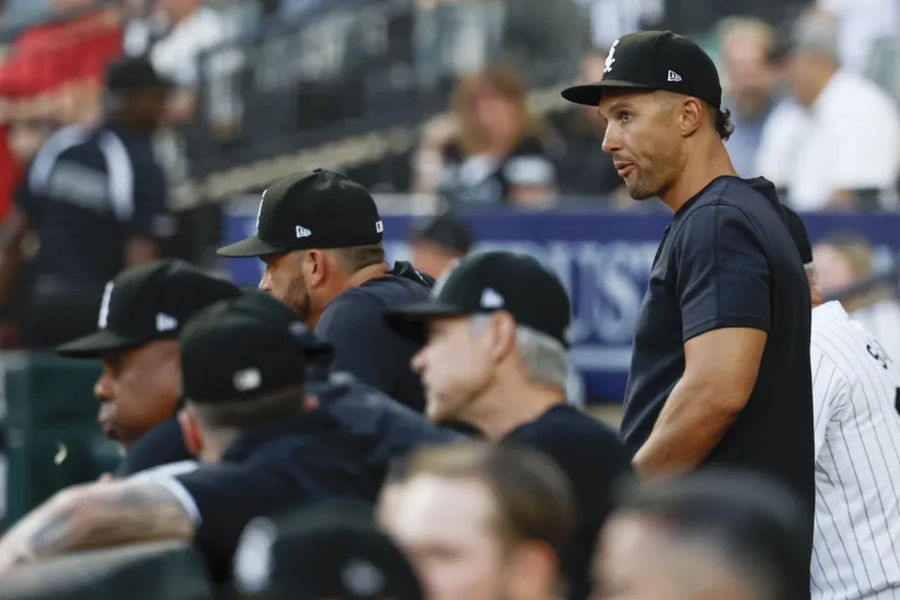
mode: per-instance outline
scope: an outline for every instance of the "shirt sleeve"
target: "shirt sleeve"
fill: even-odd
[[[814,455],[817,463],[824,444],[829,424],[839,411],[841,407],[848,404],[850,387],[843,372],[838,368],[835,362],[827,353],[824,348],[812,340],[811,345],[811,359],[813,394],[814,438]]]
[[[675,246],[676,290],[682,317],[682,333],[684,341],[714,329],[729,327],[746,327],[768,331],[770,324],[770,269],[759,238],[744,214],[737,208],[719,203],[700,208],[690,215],[680,230]]]
[[[352,289],[337,297],[329,303],[315,329],[315,334],[334,345],[335,356],[332,366],[334,372],[347,371],[361,381],[390,394],[393,382],[397,380],[397,350],[388,347],[394,336],[385,330],[384,309],[379,303],[362,292]]]

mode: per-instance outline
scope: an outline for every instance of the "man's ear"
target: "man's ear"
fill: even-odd
[[[699,129],[702,124],[704,119],[708,118],[708,113],[707,109],[700,100],[692,97],[687,97],[682,101],[681,110],[681,136],[688,137],[692,135]]]
[[[491,346],[490,351],[495,360],[499,362],[516,350],[516,323],[511,314],[505,311],[497,311],[492,313],[489,325],[490,331],[490,342]]]
[[[309,412],[318,409],[320,404],[318,398],[314,395],[306,393],[303,397],[301,401],[301,412]]]
[[[199,456],[204,448],[204,440],[202,430],[193,412],[189,406],[179,411],[177,417],[182,433],[182,437],[186,447],[194,456]]]
[[[326,252],[318,249],[313,249],[306,251],[302,251],[298,258],[303,277],[308,289],[316,288],[326,283],[328,279],[331,266],[330,262],[330,258]]]

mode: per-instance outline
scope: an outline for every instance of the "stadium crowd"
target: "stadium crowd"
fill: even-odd
[[[197,176],[209,138],[240,155],[256,141],[245,132],[265,108],[252,93],[251,49],[274,28],[331,27],[350,35],[339,67],[355,73],[354,43],[379,45],[336,17],[362,8],[351,0],[215,1],[5,0],[0,25],[6,45],[0,79],[0,348],[47,352],[103,366],[93,388],[100,429],[122,452],[116,471],[60,489],[0,536],[0,598],[268,598],[282,600],[701,600],[900,599],[900,366],[900,304],[890,282],[829,301],[877,275],[875,250],[867,239],[850,233],[811,239],[798,212],[896,212],[900,195],[900,6],[889,0],[749,2],[724,10],[719,2],[599,0],[418,0],[403,3],[407,88],[443,102],[443,112],[427,115],[390,182],[373,175],[387,170],[325,164],[269,181],[259,191],[253,236],[216,248],[217,261],[183,243],[197,232],[176,199]],[[619,432],[568,402],[573,289],[534,257],[503,250],[474,252],[467,212],[492,207],[543,212],[575,202],[595,210],[671,212],[638,314]],[[410,261],[387,262],[377,190],[439,199],[442,210],[409,231]],[[261,261],[259,289],[245,289],[215,274],[224,260]],[[537,98],[552,83],[553,103]]]

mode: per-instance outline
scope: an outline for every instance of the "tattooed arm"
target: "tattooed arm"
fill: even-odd
[[[163,539],[191,539],[194,534],[194,525],[192,517],[169,488],[151,480],[134,478],[108,483],[98,483],[72,487],[62,491],[25,517],[0,540],[0,576],[18,564],[36,561],[81,548],[105,546],[137,541]]]

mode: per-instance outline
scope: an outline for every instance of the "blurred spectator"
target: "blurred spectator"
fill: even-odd
[[[577,73],[578,60],[591,48],[590,20],[586,9],[573,0],[504,0],[507,14],[504,27],[503,44],[504,56],[520,65],[527,65],[529,81],[556,84],[574,77]]]
[[[787,202],[798,210],[857,207],[873,208],[891,202],[887,190],[895,187],[900,166],[900,119],[893,101],[876,85],[851,72],[839,69],[836,44],[836,28],[832,19],[823,13],[808,12],[795,24],[790,55],[787,59],[787,77],[795,102],[785,102],[776,108],[764,128],[758,156],[759,172],[781,188],[787,188]]]
[[[426,125],[421,144],[414,157],[414,191],[429,193],[437,191],[459,204],[487,206],[506,203],[522,207],[540,207],[549,205],[554,199],[554,168],[547,159],[541,137],[544,125],[526,106],[526,90],[517,72],[510,67],[494,66],[473,75],[464,77],[458,82],[451,101],[451,119],[439,118]]]
[[[564,144],[565,150],[557,162],[557,178],[559,191],[562,196],[595,197],[609,194],[623,187],[623,182],[614,167],[611,155],[602,151],[602,143],[606,128],[606,121],[599,113],[596,107],[581,106],[566,112],[553,123]],[[593,83],[602,79],[607,53],[600,50],[594,50],[585,55],[581,63],[581,72],[577,83],[582,84]]]
[[[12,257],[18,252],[27,229],[33,231],[40,245],[32,263],[28,265],[30,290],[21,315],[22,341],[29,346],[49,347],[86,333],[94,328],[96,311],[105,283],[125,266],[154,259],[160,255],[159,239],[172,235],[172,222],[165,209],[166,194],[164,177],[152,154],[150,137],[162,122],[167,85],[143,59],[122,59],[109,68],[106,86],[107,116],[102,126],[92,129],[75,126],[62,129],[46,142],[32,164],[18,201],[19,210],[8,226],[4,258]],[[0,273],[0,297],[5,297],[17,265],[4,261],[5,272]]]
[[[415,268],[431,276],[437,280],[460,259],[468,254],[473,242],[473,235],[462,219],[450,213],[445,213],[432,218],[427,222],[413,229],[410,235],[411,261]]]
[[[467,73],[474,72],[498,57],[502,47],[502,38],[506,8],[504,0],[415,0],[414,44],[416,68],[420,84],[429,88]]]
[[[674,600],[703,600],[712,598],[732,600],[797,600],[810,595],[799,590],[807,585],[809,570],[804,511],[800,501],[779,485],[758,475],[707,471],[672,480],[665,479],[640,484],[626,492],[602,533],[595,578],[598,583],[593,599]]]
[[[774,30],[762,21],[745,17],[736,17],[724,20],[719,27],[719,47],[726,107],[732,110],[732,121],[736,129],[725,144],[735,168],[741,177],[748,178],[756,176],[756,159],[763,128],[776,102],[775,91],[777,72],[769,58],[774,42]]]
[[[894,0],[817,0],[817,6],[833,14],[837,21],[837,49],[842,67],[855,72],[862,72],[870,59],[875,42],[884,37],[896,35],[900,27],[900,4]]]
[[[573,521],[572,499],[565,478],[547,458],[530,450],[473,443],[423,451],[413,456],[403,472],[403,483],[392,510],[380,512],[387,517],[383,525],[411,560],[422,580],[428,600],[551,600],[558,597],[560,554]]]
[[[334,500],[284,514],[276,518],[259,517],[250,522],[242,535],[235,557],[234,577],[235,587],[243,593],[242,598],[297,600],[422,600],[423,596],[419,583],[408,561],[387,536],[376,529],[370,505],[343,500]]]
[[[589,10],[593,44],[599,47],[605,47],[623,35],[643,29],[653,29],[658,27],[648,27],[644,25],[658,23],[664,14],[665,0],[575,0],[580,4],[584,5]]]
[[[819,289],[824,296],[839,294],[848,288],[864,280],[872,274],[872,247],[866,239],[859,236],[833,235],[821,238],[814,246],[814,260],[817,270]],[[842,298],[841,302],[852,318],[862,323],[868,331],[875,332],[890,356],[900,361],[900,305],[888,285],[878,285]]]

